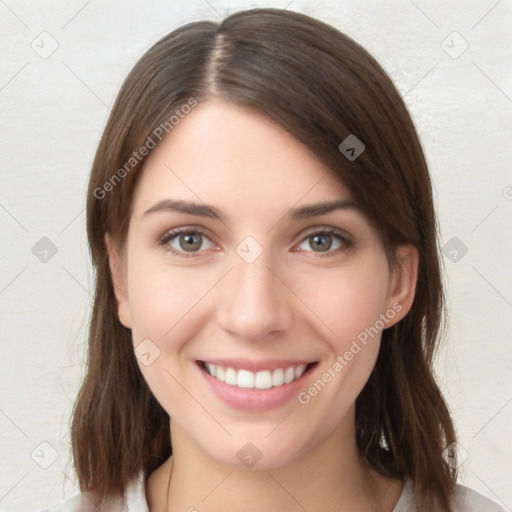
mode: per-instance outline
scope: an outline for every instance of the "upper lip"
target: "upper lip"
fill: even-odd
[[[240,370],[242,369],[254,372],[267,370],[272,371],[281,368],[285,369],[302,365],[306,365],[317,362],[313,360],[279,359],[281,360],[271,359],[258,361],[246,359],[220,359],[214,358],[212,359],[208,359],[200,360],[200,362],[216,365],[227,368],[232,368],[236,370]]]

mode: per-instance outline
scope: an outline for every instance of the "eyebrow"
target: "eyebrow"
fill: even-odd
[[[143,218],[144,217],[155,212],[162,212],[169,211],[194,215],[196,216],[207,217],[220,220],[224,220],[224,215],[216,208],[207,204],[181,200],[163,199],[143,213]]]
[[[143,217],[156,212],[175,212],[216,219],[224,221],[226,217],[221,213],[219,209],[204,203],[198,203],[190,201],[167,199],[163,199],[144,212]],[[326,214],[338,210],[354,209],[360,211],[359,207],[354,201],[347,199],[341,199],[328,202],[317,203],[295,208],[289,210],[286,216],[289,220],[295,221],[311,217]]]
[[[290,210],[287,217],[293,220],[297,220],[325,214],[338,210],[354,209],[355,210],[360,211],[359,207],[353,200],[345,199],[341,199],[328,202],[319,203],[308,205]]]

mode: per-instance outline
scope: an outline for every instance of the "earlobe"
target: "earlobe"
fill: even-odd
[[[120,321],[125,327],[130,328],[132,327],[131,317],[131,313],[128,302],[119,302],[118,300],[118,316]]]
[[[398,248],[396,252],[397,265],[393,272],[390,282],[390,287],[387,304],[388,308],[394,308],[397,313],[392,322],[388,327],[398,322],[408,313],[412,306],[415,296],[418,272],[419,260],[419,254],[417,249],[412,245],[403,245]],[[401,309],[395,306],[400,303]]]
[[[105,234],[105,244],[107,249],[108,255],[109,266],[115,295],[118,309],[118,316],[121,323],[127,328],[131,328],[131,314],[126,287],[126,279],[122,269],[121,258],[118,248],[115,245],[109,233]]]

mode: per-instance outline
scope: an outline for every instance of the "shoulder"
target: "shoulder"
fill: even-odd
[[[506,512],[503,508],[477,492],[463,485],[457,484],[455,490],[452,507],[452,512]],[[405,478],[402,493],[393,511],[394,512],[418,512],[414,502],[414,497],[412,487],[412,482],[410,478]]]
[[[457,485],[454,498],[454,512],[505,512],[505,509],[472,489],[469,488],[462,485]]]
[[[146,499],[143,472],[133,479],[128,486],[122,496],[109,499],[107,503],[102,503],[101,510],[107,510],[110,512],[149,512]],[[61,501],[51,507],[44,509],[38,512],[98,512],[98,505],[89,493],[81,493]]]

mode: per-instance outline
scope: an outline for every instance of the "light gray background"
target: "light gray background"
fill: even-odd
[[[1,35],[0,96],[2,110],[0,218],[2,229],[0,293],[2,353],[0,411],[2,462],[0,470],[0,510],[5,511],[37,510],[75,492],[69,456],[69,415],[82,375],[92,279],[84,228],[85,187],[93,155],[109,111],[122,80],[141,54],[161,37],[183,23],[206,18],[217,20],[236,10],[257,6],[271,6],[305,12],[337,26],[372,52],[391,75],[406,100],[421,135],[434,181],[443,245],[455,236],[468,250],[464,256],[458,247],[449,245],[444,258],[450,319],[447,339],[436,368],[456,422],[461,445],[470,454],[461,467],[461,481],[512,510],[512,451],[509,434],[512,423],[512,324],[511,220],[512,206],[511,140],[512,88],[511,0],[446,1],[287,1],[270,4],[220,0],[124,2],[95,0],[36,2],[0,0]],[[59,251],[44,263],[31,250],[42,237],[48,237]],[[47,55],[57,43],[56,52]]]

